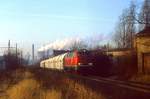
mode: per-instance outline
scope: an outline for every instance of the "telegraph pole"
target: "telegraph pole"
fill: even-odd
[[[32,44],[32,65],[34,62],[34,44]]]
[[[8,54],[10,54],[10,39],[8,42]]]
[[[20,64],[22,65],[23,53],[22,49],[20,53],[21,54],[20,57],[21,57],[20,60]]]
[[[16,59],[18,55],[17,44],[16,42],[16,44]]]

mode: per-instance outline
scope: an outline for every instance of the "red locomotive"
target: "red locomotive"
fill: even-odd
[[[74,51],[65,53],[48,59],[41,61],[40,66],[40,67],[45,68],[55,69],[63,71],[67,71],[71,72],[70,71],[86,74],[92,73],[97,74],[104,74],[109,72],[111,64],[109,62],[109,58],[101,52],[99,53],[96,52],[98,51],[79,50],[81,51]]]
[[[83,51],[76,51],[68,53],[67,54],[64,59],[64,69],[67,70],[78,70],[85,69],[89,67],[92,67],[93,65],[93,61],[92,56],[90,52],[86,50],[81,50]]]

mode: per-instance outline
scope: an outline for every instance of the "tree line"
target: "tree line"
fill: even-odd
[[[129,7],[123,10],[121,15],[120,15],[117,23],[115,27],[114,32],[113,40],[116,48],[133,48],[133,40],[136,32],[138,32],[150,26],[150,0],[144,0],[142,6],[141,5],[140,10],[138,10],[138,6],[140,5],[135,4],[137,3],[133,1],[131,2]]]
[[[13,49],[10,49],[7,51],[6,52],[3,56],[4,61],[5,69],[13,70],[14,69],[20,68],[24,66],[27,66],[29,62],[27,59],[23,58],[23,57],[22,53],[23,55],[22,50],[17,50],[17,51]]]
[[[133,45],[135,34],[144,29],[148,27],[150,27],[150,0],[144,0],[140,5],[135,1],[131,1],[129,7],[124,9],[119,17],[114,29],[113,34],[112,40],[114,43],[110,45],[109,43],[104,45],[97,45],[93,47],[89,46],[88,45],[88,44],[83,41],[79,42],[75,42],[70,48],[71,50],[76,49],[102,49],[107,50],[113,48],[130,48],[132,49],[134,45]]]

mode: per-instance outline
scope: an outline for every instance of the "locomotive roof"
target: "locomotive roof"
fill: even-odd
[[[57,57],[58,56],[62,56],[67,54],[67,51],[66,53],[60,54],[56,56],[50,57],[51,58]]]

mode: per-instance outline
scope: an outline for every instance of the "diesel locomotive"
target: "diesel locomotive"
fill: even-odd
[[[105,75],[110,73],[111,66],[109,58],[104,54],[101,52],[102,53],[97,53],[95,50],[94,52],[86,50],[79,50],[81,51],[77,51],[67,52],[63,54],[55,56],[51,58],[49,58],[40,62],[40,67],[43,68],[48,68],[62,71],[73,72],[84,74],[98,74],[102,75],[106,76]]]
[[[88,68],[92,68],[94,64],[93,63],[93,59],[91,54],[90,51],[84,50],[80,51],[78,51],[68,52],[54,57],[44,60],[40,62],[40,67],[43,68],[47,68],[60,70],[69,71],[80,71],[84,70]]]

